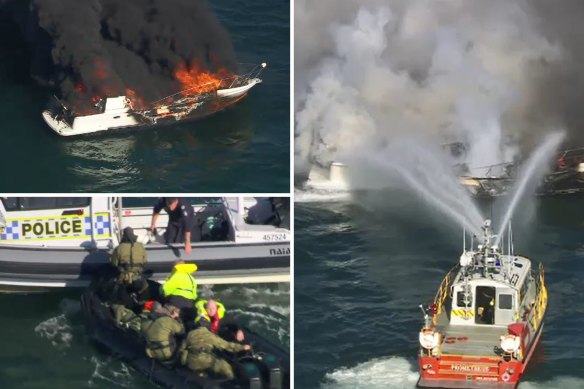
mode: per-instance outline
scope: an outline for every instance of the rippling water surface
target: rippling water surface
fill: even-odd
[[[100,351],[87,335],[83,321],[79,302],[80,292],[60,292],[32,295],[0,295],[0,385],[1,389],[24,388],[155,388],[145,377],[120,360]],[[213,296],[224,302],[232,318],[254,329],[285,349],[289,349],[290,336],[289,327],[290,316],[288,284],[277,284],[260,285],[204,286],[199,293],[206,298]]]
[[[423,317],[417,305],[430,303],[444,275],[458,260],[462,247],[462,233],[441,215],[422,206],[419,197],[385,193],[360,193],[352,197],[324,191],[300,191],[296,191],[295,223],[295,385],[300,388],[414,388],[418,378],[416,355],[418,348],[417,338]],[[539,201],[535,218],[514,230],[516,251],[544,263],[549,294],[549,306],[542,341],[520,385],[519,389],[540,388],[573,389],[584,388],[584,335],[580,329],[584,313],[584,292],[581,286],[584,273],[584,198],[558,198]]]

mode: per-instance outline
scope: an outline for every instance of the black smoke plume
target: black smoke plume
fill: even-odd
[[[209,4],[203,0],[0,0],[0,14],[7,15],[19,26],[32,53],[31,76],[43,84],[54,86],[58,95],[65,103],[74,107],[90,106],[96,97],[114,96],[127,94],[127,89],[132,89],[146,102],[158,99],[180,90],[180,85],[172,75],[179,66],[196,67],[206,71],[235,71],[236,64],[233,46],[227,32],[220,24]]]

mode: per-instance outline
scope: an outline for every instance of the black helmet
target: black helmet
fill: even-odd
[[[123,231],[122,238],[121,242],[126,242],[135,243],[137,239],[136,235],[134,233],[132,227],[126,227]]]

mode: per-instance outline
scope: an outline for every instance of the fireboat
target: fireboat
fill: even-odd
[[[540,262],[537,273],[533,270],[531,259],[513,253],[511,226],[509,225],[506,242],[500,243],[499,236],[492,234],[491,220],[486,220],[482,226],[483,236],[481,241],[473,237],[468,252],[465,237],[463,252],[457,265],[445,276],[432,303],[427,307],[420,305],[424,315],[424,325],[419,334],[419,387],[512,389],[517,387],[542,335],[548,299],[543,267]],[[507,246],[507,254],[502,253],[501,247]]]

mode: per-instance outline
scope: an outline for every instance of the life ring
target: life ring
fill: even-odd
[[[501,377],[504,382],[508,382],[510,379],[510,375],[506,372],[501,376],[503,377]]]
[[[468,337],[464,336],[461,337],[456,338],[456,340],[460,342],[464,342],[468,341]]]
[[[445,339],[445,343],[450,344],[454,343],[456,342],[456,338],[454,337],[448,337]]]

